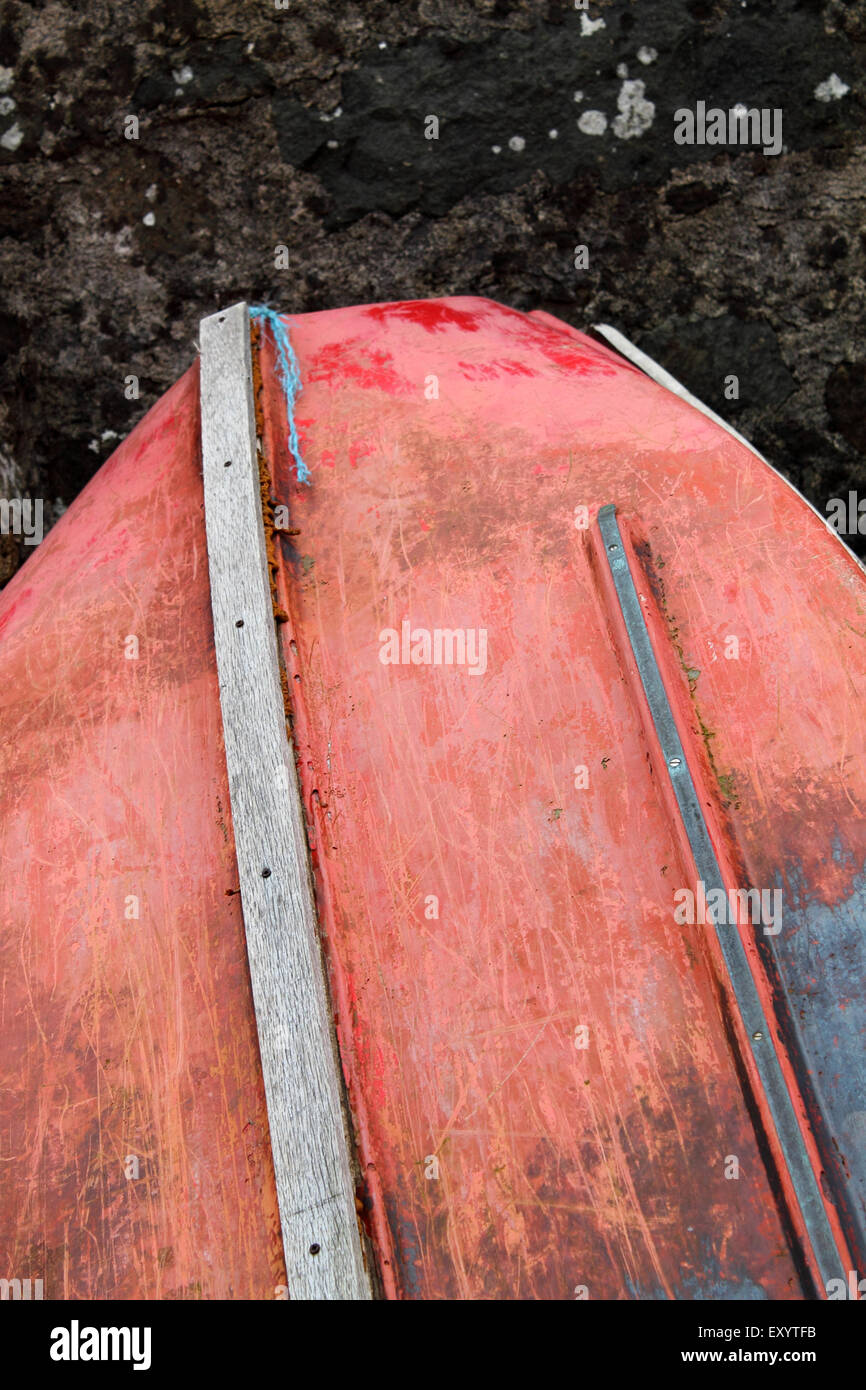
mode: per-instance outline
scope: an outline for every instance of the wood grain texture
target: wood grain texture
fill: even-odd
[[[239,877],[269,1117],[289,1290],[291,1298],[364,1299],[372,1296],[361,1249],[335,1049],[316,926],[303,815],[285,724],[259,492],[247,305],[238,304],[201,323],[201,419],[206,523],[215,639]]]

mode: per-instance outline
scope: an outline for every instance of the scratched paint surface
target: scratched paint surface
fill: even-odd
[[[778,922],[754,931],[774,989],[777,1017],[803,1088],[830,1187],[843,1214],[845,1231],[860,1270],[866,1268],[866,714],[866,579],[861,568],[795,493],[756,467],[736,478],[736,510],[727,516],[707,488],[702,546],[695,546],[684,562],[682,501],[655,518],[642,518],[645,569],[651,584],[663,594],[664,609],[692,678],[690,717],[697,738],[710,748],[706,778],[718,791],[732,857],[740,856],[740,883],[780,894]],[[738,657],[724,656],[730,637],[737,638]]]
[[[109,461],[0,596],[0,1074],[0,1277],[43,1278],[45,1298],[271,1298],[285,1277],[243,934],[237,887],[210,612],[199,446],[197,367],[163,398]],[[139,1177],[126,1179],[128,1155],[139,1159]],[[123,655],[130,635],[138,640],[138,660]]]
[[[298,487],[285,453],[285,410],[265,344],[265,447],[278,500],[290,503],[292,536],[280,540],[280,597],[291,618],[281,629],[341,1051],[367,1193],[367,1216],[389,1296],[422,1298],[801,1298],[809,1287],[777,1186],[768,1176],[736,1067],[705,927],[676,924],[674,894],[694,877],[660,793],[623,655],[579,509],[615,502],[629,543],[660,551],[682,626],[687,605],[695,639],[716,641],[746,615],[777,636],[768,665],[783,694],[785,731],[751,691],[751,667],[722,662],[729,747],[774,762],[769,789],[736,824],[747,854],[765,845],[813,846],[805,871],[837,905],[852,891],[842,861],[821,868],[819,816],[802,826],[812,729],[821,727],[815,780],[861,744],[863,717],[840,692],[863,677],[862,648],[846,647],[845,667],[832,684],[836,715],[812,708],[813,630],[826,626],[828,650],[838,651],[844,621],[863,611],[863,580],[818,524],[809,531],[814,566],[790,556],[806,507],[733,439],[604,348],[542,316],[525,316],[481,299],[337,310],[288,320],[305,385],[296,410],[313,487]],[[486,667],[427,663],[382,664],[380,633],[486,629]],[[692,704],[672,638],[669,650],[687,720]],[[663,598],[648,581],[639,586],[664,630]],[[704,785],[717,794],[708,758]]]

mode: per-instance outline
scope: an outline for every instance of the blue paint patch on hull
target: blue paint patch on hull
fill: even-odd
[[[781,931],[774,939],[763,938],[761,948],[778,977],[777,1014],[785,1039],[813,1101],[814,1113],[810,1115],[832,1185],[845,1190],[836,1193],[854,1226],[848,1231],[866,1264],[866,865],[853,881],[853,891],[846,900],[830,905],[818,901],[797,869],[788,870]],[[850,865],[852,856],[836,841],[831,850],[834,861]]]

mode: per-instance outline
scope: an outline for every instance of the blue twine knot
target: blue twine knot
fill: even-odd
[[[286,402],[288,428],[288,446],[296,464],[296,476],[299,483],[311,483],[310,473],[301,455],[294,415],[295,401],[302,387],[298,364],[286,327],[277,312],[266,306],[258,305],[249,307],[250,316],[264,321],[270,326],[277,354],[278,371]]]

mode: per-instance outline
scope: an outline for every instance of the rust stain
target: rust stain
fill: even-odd
[[[277,629],[280,682],[289,741],[297,759],[295,743],[295,712],[290,695],[288,669],[288,654],[293,655],[294,679],[300,681],[296,646],[288,631],[281,641],[281,635],[291,620],[286,604],[286,576],[277,551],[274,509],[276,504],[274,487],[268,460],[267,442],[269,438],[265,413],[265,391],[261,361],[262,336],[260,323],[251,320],[251,350],[260,486],[274,621]],[[387,1274],[373,1258],[368,1205],[362,1197],[356,1195],[356,1214],[364,1262],[375,1290],[381,1290],[383,1283],[387,1286]],[[350,1162],[356,1182],[356,1192],[368,1195],[369,1187],[364,1181],[356,1147],[350,1146]],[[315,869],[317,859],[315,821],[311,824],[305,815],[304,826],[311,863]],[[319,801],[318,792],[314,790],[309,799],[310,807],[317,808]],[[328,973],[328,951],[323,941],[323,965]],[[300,535],[300,527],[287,531],[289,535]],[[314,888],[319,884],[314,871],[313,878]],[[351,1114],[351,1108],[346,1100],[346,1113]],[[329,984],[326,978],[326,991],[330,994]]]
[[[260,483],[260,492],[273,615],[278,628],[291,620],[279,597],[277,583],[279,567],[276,551],[276,535],[273,485],[265,451],[265,437],[263,399],[263,385],[260,356],[261,340],[261,326],[254,318],[250,324],[252,370],[257,442],[257,459]],[[293,724],[292,706],[286,669],[281,650],[278,645],[280,682],[287,732],[290,738]]]
[[[739,804],[735,771],[723,773],[718,766],[712,743],[718,736],[704,721],[695,693],[700,672],[687,658],[680,638],[681,634],[675,617],[670,611],[663,577],[659,571],[665,567],[665,560],[659,555],[653,556],[651,546],[645,541],[635,542],[634,549],[667,626],[670,640],[686,679],[698,729],[712,777],[719,790],[723,808],[739,809]]]

